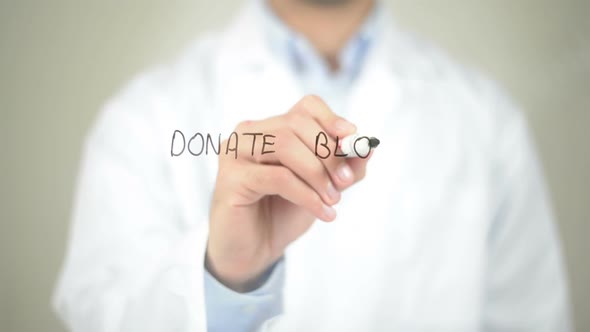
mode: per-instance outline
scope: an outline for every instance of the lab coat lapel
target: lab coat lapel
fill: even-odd
[[[284,64],[273,54],[268,44],[255,3],[249,2],[235,23],[224,37],[221,50],[215,68],[217,81],[215,89],[216,93],[215,100],[222,115],[223,130],[230,133],[240,121],[249,120],[259,120],[272,116],[284,113],[300,99],[301,92],[296,83],[294,76]]]

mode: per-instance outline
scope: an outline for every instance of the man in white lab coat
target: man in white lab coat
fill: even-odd
[[[105,106],[86,142],[74,212],[70,244],[54,300],[55,308],[72,331],[570,331],[567,287],[559,243],[541,173],[523,117],[495,86],[475,73],[455,65],[440,52],[396,29],[380,4],[370,0],[261,0],[248,3],[228,30],[199,39],[178,61],[140,76]],[[357,132],[380,138],[382,144],[367,158],[316,157],[317,133],[326,132],[329,148],[334,150],[335,139]],[[207,134],[223,141],[218,151],[215,143],[201,153]]]

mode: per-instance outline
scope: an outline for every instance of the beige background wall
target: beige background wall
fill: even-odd
[[[1,170],[1,204],[0,331],[60,331],[64,330],[49,309],[50,296],[64,250],[73,189],[82,139],[101,103],[133,75],[147,66],[170,58],[201,31],[225,22],[240,1],[136,1],[0,0],[0,90],[2,166]],[[590,331],[590,246],[586,240],[590,230],[590,96],[590,1],[511,0],[489,1],[452,0],[442,1],[387,1],[401,25],[433,40],[460,60],[479,67],[504,85],[513,96],[526,110],[538,142],[553,196],[568,263],[578,331]]]

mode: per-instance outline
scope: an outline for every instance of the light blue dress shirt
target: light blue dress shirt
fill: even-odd
[[[362,68],[363,62],[372,41],[376,38],[379,13],[379,5],[377,4],[357,33],[342,50],[339,60],[340,69],[336,72],[332,72],[325,60],[303,36],[289,29],[275,14],[264,0],[258,0],[255,6],[259,15],[271,49],[278,59],[282,59],[301,85],[302,90],[307,94],[318,94],[338,113],[343,115],[346,111],[342,102],[352,83]],[[264,322],[282,312],[282,288],[284,280],[284,262],[282,258],[273,266],[263,278],[267,279],[261,287],[249,293],[238,293],[224,286],[206,271],[204,280],[208,330],[212,332],[221,331],[251,331]]]

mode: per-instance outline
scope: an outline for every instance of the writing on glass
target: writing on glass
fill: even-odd
[[[171,157],[178,157],[187,153],[193,156],[197,157],[210,154],[218,155],[223,152],[226,155],[233,154],[234,158],[238,158],[239,144],[247,144],[251,146],[250,153],[253,156],[256,152],[262,155],[276,152],[274,148],[276,136],[271,134],[248,132],[239,133],[233,132],[229,134],[224,151],[222,151],[221,140],[221,134],[217,135],[216,139],[209,133],[204,134],[199,131],[187,139],[182,130],[174,130],[171,141]],[[349,154],[339,151],[340,139],[337,135],[333,149],[330,148],[327,134],[321,130],[315,137],[315,143],[314,152],[316,156],[322,159],[327,159],[333,154],[334,157],[349,157]],[[353,147],[355,155],[363,159],[368,157],[370,152],[362,153],[363,149],[357,150],[356,145],[365,140],[369,140],[368,136],[360,136],[354,139]]]

